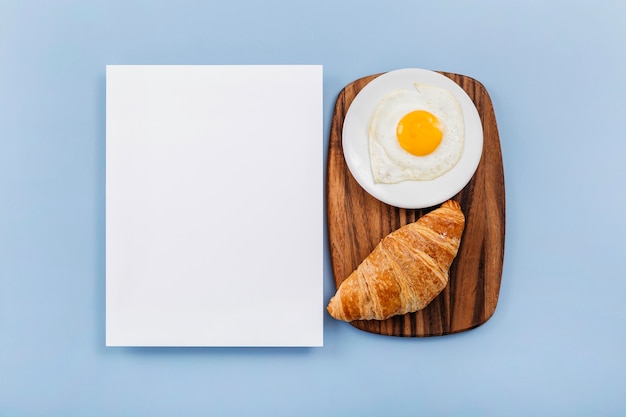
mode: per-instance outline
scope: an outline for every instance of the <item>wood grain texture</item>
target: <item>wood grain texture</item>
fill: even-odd
[[[482,84],[474,79],[463,75],[441,72],[463,88],[477,107],[483,126],[484,141],[482,157],[477,170],[470,182],[453,199],[459,202],[466,217],[466,225],[459,251],[450,269],[449,285],[423,310],[381,321],[373,320],[350,322],[356,328],[377,334],[410,337],[424,337],[456,333],[472,329],[486,322],[493,314],[497,304],[502,274],[505,230],[505,200],[504,175],[498,130],[490,97]],[[437,207],[415,210],[400,209],[381,202],[364,191],[353,178],[345,162],[342,147],[342,134],[344,117],[351,103],[361,89],[381,74],[376,74],[356,80],[345,87],[338,95],[331,126],[328,156],[327,183],[327,214],[332,265],[336,287],[357,267],[383,237],[402,226],[415,220]]]

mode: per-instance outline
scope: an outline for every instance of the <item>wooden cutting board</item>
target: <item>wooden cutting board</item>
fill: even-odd
[[[496,121],[490,97],[483,85],[476,80],[463,75],[441,72],[464,89],[476,105],[483,127],[484,140],[482,157],[477,170],[470,182],[453,199],[459,202],[466,217],[466,225],[459,251],[451,267],[449,285],[426,308],[417,312],[391,318],[383,321],[373,320],[350,322],[356,328],[377,334],[410,337],[435,336],[456,333],[472,329],[486,322],[494,313],[498,299],[502,273],[505,231],[505,195],[503,165]],[[350,274],[373,249],[383,237],[402,226],[413,221],[437,207],[417,210],[400,209],[378,201],[361,188],[352,176],[344,159],[342,145],[342,133],[344,118],[351,103],[362,88],[381,74],[376,74],[356,80],[345,87],[338,95],[332,121],[329,145],[327,177],[327,211],[331,257],[336,288]]]

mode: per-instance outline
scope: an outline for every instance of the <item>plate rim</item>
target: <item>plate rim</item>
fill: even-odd
[[[342,148],[347,167],[359,185],[368,193],[385,204],[404,209],[420,209],[435,206],[453,197],[469,183],[480,163],[484,144],[484,133],[481,119],[475,104],[463,88],[454,81],[440,72],[419,68],[402,68],[378,74],[357,93],[346,112],[342,129]],[[374,184],[369,155],[369,127],[371,115],[381,99],[390,91],[401,88],[410,88],[415,81],[448,89],[457,99],[463,111],[465,122],[465,137],[464,150],[460,160],[453,168],[441,177],[427,181],[406,181],[395,184]]]

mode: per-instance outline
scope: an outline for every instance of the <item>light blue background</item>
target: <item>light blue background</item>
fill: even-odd
[[[35,1],[5,0],[0,3],[0,416],[101,416],[248,415],[287,416],[356,415],[433,416],[626,415],[626,282],[624,269],[626,222],[626,1],[346,1],[336,0],[137,1]],[[105,64],[257,64],[324,64],[324,143],[326,147],[334,101],[341,88],[358,77],[398,68],[415,67],[461,73],[479,79],[491,94],[498,122],[505,168],[507,200],[506,255],[499,303],[493,319],[471,332],[441,338],[401,339],[367,334],[325,316],[324,348],[104,348],[104,234]],[[327,246],[324,271],[325,302],[333,289]]]

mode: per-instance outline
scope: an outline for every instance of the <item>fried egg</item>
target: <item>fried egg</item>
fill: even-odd
[[[373,176],[376,183],[390,184],[414,180],[432,180],[442,176],[453,168],[460,159],[463,151],[465,127],[461,106],[452,93],[446,89],[434,86],[415,84],[415,90],[397,90],[386,95],[375,108],[371,121],[369,135],[369,149]]]

